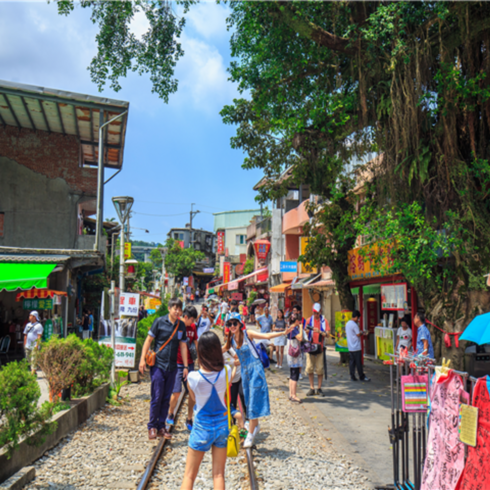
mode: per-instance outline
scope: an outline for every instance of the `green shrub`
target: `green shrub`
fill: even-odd
[[[248,306],[252,305],[252,304],[255,300],[257,298],[258,294],[257,292],[252,290],[249,294],[248,298],[247,303]]]
[[[168,314],[167,302],[162,302],[161,306],[154,314],[147,317],[143,319],[138,322],[137,334],[136,343],[136,359],[135,366],[138,366],[142,351],[143,345],[148,335],[148,333],[155,319],[162,316]]]
[[[80,347],[82,355],[82,361],[77,370],[72,389],[74,396],[81,396],[93,392],[96,388],[109,379],[111,371],[112,362],[114,357],[112,348],[103,345],[91,339],[81,340],[73,334],[73,341],[78,343]]]
[[[18,446],[21,438],[37,431],[36,435],[29,438],[27,442],[37,444],[43,442],[45,435],[52,432],[57,425],[53,423],[48,423],[51,413],[50,407],[43,406],[40,410],[37,405],[41,392],[35,375],[31,374],[27,362],[24,360],[20,362],[11,362],[4,366],[0,370],[0,446],[6,446],[9,459],[13,452]]]

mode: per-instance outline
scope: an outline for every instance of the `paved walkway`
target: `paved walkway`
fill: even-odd
[[[323,382],[323,391],[326,397],[308,397],[304,396],[309,389],[309,383],[307,375],[299,384],[303,394],[303,404],[306,409],[308,405],[315,405],[331,422],[333,426],[343,437],[347,442],[352,452],[357,454],[365,461],[367,466],[375,475],[378,484],[389,484],[392,480],[392,456],[391,447],[388,436],[388,427],[391,422],[391,406],[389,376],[389,367],[365,360],[365,374],[373,380],[368,383],[351,381],[348,366],[339,365],[340,355],[331,348],[327,351],[328,375],[328,380]],[[276,374],[280,376],[284,374],[285,379],[289,374],[289,369],[285,367],[281,370],[272,367]]]

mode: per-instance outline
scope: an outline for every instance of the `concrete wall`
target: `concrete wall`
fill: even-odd
[[[39,131],[20,130],[10,127],[0,128],[0,212],[4,213],[4,233],[0,240],[0,246],[36,248],[77,248],[78,229],[77,225],[78,205],[86,201],[92,201],[96,197],[97,179],[96,169],[82,168],[79,163],[80,150],[78,138]]]
[[[243,245],[236,245],[236,235],[247,235],[247,227],[236,227],[234,228],[229,228],[225,229],[225,248],[229,248],[228,249],[230,255],[235,255],[239,256],[241,254],[245,254],[247,249],[246,239]]]

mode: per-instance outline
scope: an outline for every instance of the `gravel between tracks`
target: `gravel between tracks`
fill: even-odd
[[[30,489],[82,489],[135,488],[156,443],[148,441],[146,428],[149,406],[150,383],[146,380],[138,385],[131,385],[124,388],[129,400],[128,404],[118,407],[107,406],[95,414],[76,431],[67,437],[35,463],[37,477],[25,488]],[[337,453],[334,447],[301,418],[293,408],[283,390],[272,376],[268,376],[272,411],[272,416],[261,420],[261,431],[256,440],[256,449],[253,450],[260,490],[315,490],[319,489],[338,490],[342,489],[362,490],[372,488],[364,471],[352,464],[346,456]],[[149,489],[178,490],[182,481],[187,451],[188,432],[184,426],[185,416],[181,416],[176,427],[172,443],[165,448],[165,459],[158,465]],[[232,490],[244,490],[248,488],[248,474],[245,454],[242,450],[238,459],[228,459],[226,471],[227,489]],[[212,490],[211,465],[211,455],[206,454],[195,485],[196,490]]]

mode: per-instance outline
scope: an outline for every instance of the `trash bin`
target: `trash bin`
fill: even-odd
[[[477,378],[482,377],[486,375],[490,375],[490,345],[485,345],[480,346],[476,345],[472,345],[466,348],[465,353],[465,361],[466,371],[472,376]]]

